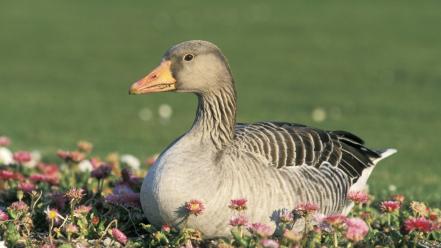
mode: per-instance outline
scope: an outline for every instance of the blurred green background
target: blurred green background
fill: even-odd
[[[304,1],[298,2],[248,1],[129,1],[5,1],[0,1],[0,133],[13,139],[13,149],[38,149],[48,156],[60,148],[71,149],[80,138],[95,143],[97,153],[103,155],[112,151],[135,154],[141,158],[160,151],[189,128],[194,118],[196,97],[184,94],[163,94],[144,96],[129,96],[127,92],[130,84],[144,75],[157,65],[164,51],[177,42],[192,39],[204,39],[216,43],[229,59],[236,81],[239,97],[238,121],[245,122],[276,120],[303,123],[325,129],[340,129],[352,131],[365,139],[370,147],[396,147],[400,152],[380,164],[371,177],[370,186],[375,194],[385,194],[396,185],[397,191],[441,206],[441,160],[439,131],[441,127],[441,47],[440,16],[441,1]],[[168,120],[159,117],[158,109],[161,104],[168,104],[174,111]]]

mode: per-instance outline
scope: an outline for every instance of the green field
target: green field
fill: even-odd
[[[376,194],[384,193],[391,184],[397,186],[397,191],[441,207],[441,154],[440,150],[441,110],[441,18],[439,1],[304,1],[300,2],[248,1],[157,1],[7,1],[0,2],[0,133],[13,139],[13,149],[38,149],[48,156],[60,148],[71,149],[78,139],[88,139],[96,145],[98,154],[104,155],[108,152],[132,153],[143,158],[162,149],[175,138],[187,130],[193,121],[196,103],[195,96],[182,94],[163,94],[144,96],[128,96],[128,86],[157,65],[164,51],[174,43],[191,39],[205,39],[218,44],[229,59],[236,81],[239,97],[238,121],[245,122],[276,120],[303,123],[326,129],[342,129],[351,131],[363,137],[370,147],[396,147],[400,152],[378,166],[370,181],[371,188]],[[166,124],[158,118],[157,109],[163,103],[173,107],[173,116]],[[325,110],[328,117],[322,122],[314,122],[311,113],[318,108]],[[153,117],[149,122],[139,119],[139,112],[146,107],[153,111]]]

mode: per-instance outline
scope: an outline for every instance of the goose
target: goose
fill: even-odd
[[[250,221],[265,223],[275,228],[277,220],[273,217],[285,209],[293,209],[296,205],[304,203],[313,203],[317,205],[321,214],[347,214],[352,206],[347,199],[348,192],[362,189],[376,164],[381,160],[395,153],[395,149],[374,150],[366,147],[362,139],[352,133],[344,131],[326,131],[304,125],[284,122],[260,122],[249,124],[236,123],[236,93],[234,80],[226,58],[217,46],[207,41],[195,40],[180,43],[170,48],[163,56],[159,66],[146,76],[132,84],[129,90],[130,94],[144,94],[162,92],[194,93],[198,100],[196,117],[190,129],[167,147],[160,155],[145,177],[141,189],[140,198],[143,211],[150,223],[158,228],[165,223],[180,228],[184,226],[200,230],[208,238],[230,236],[229,221],[233,213],[227,207],[231,199],[246,198],[248,206],[246,214]],[[188,219],[183,207],[191,199],[200,199],[206,206],[203,214]]]

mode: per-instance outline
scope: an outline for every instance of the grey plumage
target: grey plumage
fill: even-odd
[[[176,81],[175,92],[194,92],[198,97],[198,107],[195,120],[191,129],[172,144],[162,153],[144,180],[141,193],[141,200],[144,211],[152,224],[159,226],[165,223],[181,226],[185,216],[182,207],[187,200],[200,198],[207,206],[205,213],[197,217],[191,217],[187,223],[190,227],[199,228],[208,238],[229,235],[228,219],[232,216],[227,207],[230,199],[242,197],[247,198],[249,202],[247,213],[251,221],[268,223],[274,226],[274,213],[283,209],[291,209],[300,203],[310,202],[319,205],[321,213],[326,214],[347,212],[351,207],[346,198],[348,191],[362,188],[376,163],[387,155],[391,155],[393,149],[380,152],[367,148],[359,137],[344,131],[325,131],[298,124],[279,122],[262,122],[250,124],[236,124],[236,94],[232,75],[225,58],[215,45],[204,41],[192,41],[179,44],[171,48],[164,56],[164,61],[171,61],[171,72]],[[192,54],[192,61],[186,61],[181,58],[187,54]]]

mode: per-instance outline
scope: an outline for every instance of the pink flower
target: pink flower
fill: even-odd
[[[5,221],[9,220],[9,217],[7,213],[0,209],[0,221]]]
[[[128,239],[126,235],[121,231],[117,228],[113,228],[112,231],[112,237],[120,243],[124,245],[127,243]]]
[[[36,186],[34,184],[27,182],[22,182],[18,185],[18,189],[22,190],[24,192],[29,193],[36,189]]]
[[[380,205],[380,209],[384,212],[390,213],[396,211],[400,208],[400,202],[396,201],[383,201]]]
[[[97,168],[103,164],[104,163],[100,158],[96,157],[93,157],[89,159],[90,163],[91,163],[93,168]]]
[[[67,162],[79,162],[85,159],[85,155],[83,153],[76,151],[69,151],[59,150],[57,153],[57,154],[59,157]]]
[[[334,214],[325,217],[324,222],[334,227],[340,227],[346,222],[347,218],[346,216],[339,214]]]
[[[29,208],[29,207],[25,202],[21,201],[15,201],[17,202],[13,202],[8,208],[15,211],[22,212],[27,212]]]
[[[77,233],[78,231],[78,226],[77,226],[73,224],[70,223],[66,225],[65,228],[66,233]]]
[[[196,216],[202,214],[205,208],[204,204],[199,200],[193,199],[185,203],[185,209],[189,212],[187,213],[192,214]]]
[[[423,217],[418,217],[420,218],[411,218],[406,220],[404,224],[405,224],[405,228],[408,232],[415,231],[420,231],[426,233],[431,232],[434,228],[435,227],[431,221]]]
[[[31,153],[30,153],[26,151],[18,151],[13,154],[13,158],[17,163],[22,164],[31,161],[32,157],[31,158]]]
[[[5,170],[0,170],[0,179],[4,180],[15,179],[15,173],[11,171]]]
[[[265,248],[279,248],[279,243],[277,241],[270,239],[265,239],[261,241],[262,246]]]
[[[246,226],[248,224],[248,220],[246,216],[240,215],[235,216],[231,217],[230,221],[229,222],[230,225],[234,227],[237,226]]]
[[[265,224],[261,223],[252,223],[248,230],[254,234],[260,235],[259,236],[264,238],[272,235],[273,233],[273,231],[271,227]]]
[[[362,191],[352,191],[348,193],[348,199],[352,201],[357,204],[361,204],[366,203],[368,202],[369,198],[368,194]]]
[[[92,209],[92,207],[88,205],[81,205],[79,206],[74,209],[74,213],[78,215],[84,215],[82,214],[87,215]]]
[[[34,182],[44,182],[48,183],[52,185],[57,185],[59,182],[59,175],[58,173],[48,174],[34,173],[29,176],[29,179]]]
[[[106,165],[104,164],[100,166],[93,170],[92,169],[91,176],[98,179],[102,179],[107,178],[110,174],[112,170],[112,167],[110,165]]]
[[[82,199],[84,195],[84,189],[80,188],[73,188],[71,189],[65,193],[65,197],[70,200],[78,201]]]
[[[247,206],[246,207],[247,199],[243,198],[239,198],[237,199],[232,199],[230,202],[229,208],[239,211],[244,210],[246,210]]]
[[[315,212],[319,209],[318,205],[317,205],[313,203],[301,203],[294,208],[294,212],[302,216],[305,215],[309,214],[313,214]]]
[[[0,147],[5,147],[9,146],[11,142],[9,138],[5,136],[0,136]]]
[[[167,233],[171,231],[171,227],[167,224],[163,224],[161,227],[161,231],[166,232],[167,232]]]
[[[48,183],[52,185],[57,185],[59,182],[59,169],[57,165],[53,164],[51,164],[39,163],[37,166],[41,173],[34,173],[30,175],[29,179],[34,182],[43,182]]]
[[[346,221],[347,228],[346,233],[346,238],[351,241],[356,242],[363,240],[366,235],[368,234],[369,228],[368,226],[362,219],[358,218],[348,218]]]
[[[59,171],[59,169],[58,165],[54,164],[39,163],[37,166],[38,169],[44,174],[57,174]]]

